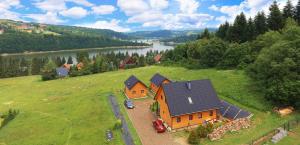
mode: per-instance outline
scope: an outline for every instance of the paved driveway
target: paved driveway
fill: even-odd
[[[135,100],[134,103],[136,108],[127,110],[129,116],[133,124],[136,129],[139,136],[143,144],[144,145],[181,145],[173,141],[173,140],[172,134],[167,132],[159,134],[155,131],[152,125],[152,120],[155,120],[155,115],[153,115],[149,108],[153,101],[152,99],[144,99],[142,100]]]

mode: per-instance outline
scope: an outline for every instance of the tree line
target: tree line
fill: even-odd
[[[131,55],[127,53],[116,53],[112,52],[108,53],[101,53],[91,58],[89,56],[87,52],[78,53],[76,58],[77,64],[73,63],[73,59],[70,55],[68,58],[62,57],[41,57],[43,56],[30,58],[20,57],[8,57],[0,56],[0,78],[4,78],[21,76],[36,75],[43,75],[47,78],[55,79],[57,77],[55,69],[62,66],[65,64],[69,64],[72,66],[69,74],[71,77],[91,74],[110,71],[117,70],[119,69],[120,62],[126,58],[131,57],[134,63],[133,65],[126,66],[126,68],[143,67],[141,66],[151,65],[155,63],[154,58],[157,54],[162,53],[157,51],[149,51],[144,55],[140,55],[135,53]],[[82,69],[80,70],[75,66],[79,63],[82,63],[83,65]]]
[[[212,33],[206,30],[198,37],[199,40],[180,45],[173,50],[167,51],[163,57],[163,64],[168,65],[179,65],[191,68],[207,68],[230,69],[244,69],[248,76],[253,79],[253,85],[259,87],[264,94],[264,97],[271,102],[280,107],[291,105],[300,109],[300,63],[300,29],[298,16],[300,8],[300,1],[294,10],[289,0],[281,12],[275,0],[269,9],[270,13],[267,19],[261,11],[257,14],[253,24],[254,31],[249,31],[249,22],[252,23],[251,18],[247,22],[243,13],[237,16],[233,24],[226,23],[220,26],[216,33]],[[223,33],[225,28],[227,33]]]
[[[256,16],[253,18],[250,17],[248,20],[243,12],[241,14],[237,15],[232,25],[226,21],[224,24],[221,24],[215,35],[220,38],[227,41],[232,42],[243,43],[247,41],[251,41],[255,39],[258,35],[264,34],[266,32],[270,30],[277,31],[283,28],[287,19],[289,18],[293,18],[299,25],[300,23],[300,0],[296,6],[293,6],[290,0],[288,0],[287,3],[284,8],[283,11],[280,10],[276,1],[274,1],[272,5],[269,8],[270,13],[267,15],[263,12],[258,12]]]

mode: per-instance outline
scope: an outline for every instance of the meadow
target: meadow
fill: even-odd
[[[123,70],[86,76],[43,82],[39,76],[34,76],[0,79],[0,112],[5,112],[10,108],[19,110],[20,112],[18,116],[6,126],[0,130],[0,144],[13,145],[43,145],[47,144],[68,145],[81,145],[86,144],[90,145],[107,144],[115,145],[124,144],[119,130],[114,131],[114,140],[108,144],[105,140],[105,131],[113,127],[116,121],[109,103],[107,96],[112,93],[116,94],[119,104],[122,106],[124,98],[122,92],[124,86],[123,83],[130,75],[134,74],[148,85],[151,77],[158,72],[173,80],[179,81],[182,80],[207,79],[211,79],[216,90],[220,98],[235,104],[253,113],[253,124],[251,128],[237,133],[228,133],[223,140],[213,142],[206,140],[202,141],[206,144],[226,144],[230,145],[237,144],[244,144],[275,128],[289,119],[294,118],[297,114],[282,118],[274,114],[270,111],[272,107],[263,98],[259,90],[243,72],[239,70],[219,70],[213,69],[191,70],[179,67],[171,67],[152,66],[127,70]],[[134,136],[135,144],[140,145],[141,143],[135,130],[130,122],[129,123],[130,130]],[[129,121],[123,106],[121,110],[125,115],[125,118]],[[176,134],[176,136],[187,136],[184,132]]]

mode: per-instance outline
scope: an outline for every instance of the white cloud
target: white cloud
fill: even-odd
[[[34,5],[38,8],[45,12],[56,12],[61,11],[67,9],[66,5],[64,1],[65,0],[43,0],[45,1],[40,1],[32,4]]]
[[[65,21],[59,18],[57,13],[53,12],[48,12],[45,14],[28,14],[23,17],[25,17],[30,18],[40,23],[55,24],[57,24],[65,22]]]
[[[187,13],[189,14],[197,12],[197,10],[200,4],[195,0],[177,0],[175,1],[179,2],[180,7],[180,11],[183,13]]]
[[[72,2],[76,4],[88,7],[94,6],[95,5],[86,0],[66,0],[66,2]]]
[[[130,2],[127,0],[118,0],[117,2],[117,6],[120,7],[120,8],[125,14],[130,16],[136,14],[140,14],[138,13],[145,12],[147,10],[149,10],[149,4],[142,0],[130,0]]]
[[[14,12],[9,9],[14,8],[18,8],[22,7],[22,6],[20,2],[20,0],[0,0],[0,19],[8,19],[17,20],[21,20],[20,15],[19,13]]]
[[[96,6],[92,7],[93,13],[101,15],[104,15],[114,13],[112,12],[116,11],[116,8],[114,6],[110,5],[99,5],[101,6]]]
[[[126,28],[119,25],[120,21],[115,19],[110,20],[112,21],[97,21],[94,23],[89,23],[76,25],[78,26],[91,28],[102,29],[108,29],[113,30],[119,32],[126,32],[130,31],[130,28]]]
[[[59,13],[62,15],[66,17],[69,17],[77,19],[85,17],[87,14],[88,16],[88,11],[80,7],[72,7],[72,8],[65,10]]]
[[[169,4],[168,0],[150,0],[150,5],[152,9],[161,10],[167,8]]]

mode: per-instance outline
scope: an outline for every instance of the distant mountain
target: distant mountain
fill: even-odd
[[[19,21],[5,20],[0,20],[0,53],[10,53],[25,52],[27,51],[31,52],[38,51],[49,51],[64,50],[86,48],[106,47],[115,46],[129,46],[146,45],[146,44],[129,41],[130,37],[126,34],[104,29],[95,29],[79,27],[71,26],[66,26],[50,25],[35,23],[28,23]]]
[[[205,29],[201,29],[197,30],[166,30],[148,31],[140,31],[127,33],[127,35],[128,35],[135,38],[142,38],[147,39],[151,38],[164,39],[169,39],[171,38],[184,36],[197,35],[201,33]],[[216,29],[214,28],[210,28],[208,29],[212,32],[216,31]]]

